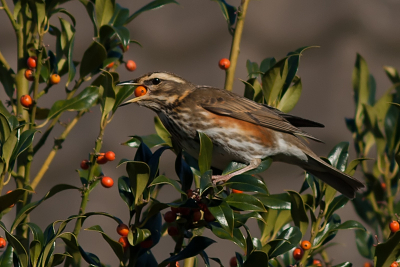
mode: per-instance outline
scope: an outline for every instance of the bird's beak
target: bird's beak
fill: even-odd
[[[142,84],[134,82],[134,80],[128,80],[130,81],[126,81],[115,84],[118,86],[129,86],[127,85],[134,86],[138,86]],[[119,106],[119,107],[127,105],[131,103],[137,102],[140,99],[137,97],[134,98],[129,100],[125,102],[120,105]]]

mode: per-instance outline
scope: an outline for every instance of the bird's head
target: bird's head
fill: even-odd
[[[174,105],[174,103],[187,95],[193,90],[194,90],[196,86],[174,74],[165,72],[152,72],[136,79],[123,82],[116,84],[121,86],[128,85],[137,86],[135,90],[135,98],[129,100],[122,104],[123,105],[131,103],[138,103],[138,104],[149,108],[157,112],[162,110],[168,106]]]

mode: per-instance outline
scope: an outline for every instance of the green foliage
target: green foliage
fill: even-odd
[[[385,66],[385,72],[393,84],[380,99],[375,99],[376,84],[364,59],[357,55],[353,76],[355,111],[354,118],[346,120],[346,125],[352,133],[358,158],[349,163],[349,142],[342,142],[336,145],[327,156],[327,162],[338,169],[352,175],[360,164],[367,184],[367,190],[360,192],[352,202],[359,216],[369,228],[369,233],[360,222],[349,220],[343,222],[336,212],[350,201],[310,173],[305,173],[303,183],[299,191],[289,191],[278,194],[270,194],[264,180],[257,175],[268,169],[273,161],[266,157],[257,168],[233,177],[223,184],[216,184],[213,179],[212,160],[214,144],[204,132],[198,132],[199,155],[194,158],[179,148],[159,118],[154,119],[156,133],[146,136],[132,136],[124,145],[136,148],[134,159],[122,159],[119,165],[125,165],[126,174],[118,178],[118,191],[127,208],[128,220],[127,248],[115,240],[98,225],[90,226],[84,230],[100,234],[118,258],[120,266],[167,266],[184,259],[189,266],[198,266],[200,258],[210,267],[210,259],[223,266],[219,258],[209,258],[206,252],[219,238],[229,240],[238,246],[236,257],[239,266],[310,266],[315,256],[321,255],[328,265],[327,251],[338,231],[354,229],[357,247],[361,255],[375,261],[375,267],[388,266],[391,262],[400,260],[398,233],[389,233],[387,225],[400,210],[400,203],[397,199],[400,155],[400,76],[394,68]],[[87,218],[96,215],[119,224],[123,223],[118,217],[102,212],[86,212],[87,200],[104,175],[98,160],[100,156],[104,131],[119,107],[136,89],[132,86],[116,86],[119,80],[117,69],[124,61],[124,54],[131,42],[141,44],[132,40],[127,25],[142,13],[177,1],[171,0],[153,0],[133,13],[111,0],[80,0],[93,24],[93,40],[79,60],[74,62],[75,31],[76,21],[72,13],[59,5],[68,1],[61,0],[32,2],[15,0],[13,13],[4,6],[15,30],[28,29],[18,41],[18,59],[28,56],[38,57],[35,79],[30,90],[20,74],[27,69],[20,63],[15,71],[0,57],[0,81],[9,100],[9,108],[0,103],[0,193],[12,178],[18,187],[11,192],[0,196],[0,219],[9,215],[15,203],[16,214],[9,228],[0,220],[0,227],[9,245],[0,254],[0,266],[64,266],[104,266],[105,259],[83,249],[77,237]],[[247,60],[248,79],[243,81],[245,88],[244,96],[259,103],[271,106],[278,112],[290,112],[299,101],[302,90],[302,80],[297,74],[300,58],[309,46],[297,49],[278,61],[273,57],[266,58],[259,64]],[[100,129],[93,151],[77,175],[81,183],[80,187],[64,184],[56,185],[37,201],[32,201],[32,195],[67,135],[82,116],[98,104],[101,112]],[[30,213],[45,201],[60,192],[72,189],[78,191],[82,200],[79,211],[66,219],[53,222],[44,230],[28,220]],[[52,150],[36,177],[30,177],[34,156],[47,140],[62,114],[67,111],[73,111],[78,113],[55,141]],[[53,86],[49,78],[52,73],[65,77],[65,95],[60,93],[50,109],[40,108],[42,98]],[[238,21],[242,18],[243,6],[237,8],[222,0],[215,0],[221,9],[230,33],[234,36]],[[176,244],[170,256],[158,263],[152,251],[171,228],[175,231],[171,236]],[[176,175],[168,178],[159,171],[160,158],[166,149],[176,153],[175,168]],[[312,246],[298,262],[293,257],[293,251],[307,235]],[[244,163],[232,162],[222,171],[222,175],[230,174],[245,167]],[[173,222],[163,222],[161,213],[169,208],[178,214]],[[18,100],[24,94],[33,95],[33,105],[24,109]],[[48,33],[55,39],[55,51],[43,46],[43,38]],[[175,200],[164,204],[158,198],[159,192],[166,189]],[[260,233],[257,237],[247,226],[249,219],[257,221]],[[65,14],[67,19],[59,18],[60,28],[49,23],[51,17],[59,13]],[[65,253],[54,253],[61,239],[65,248]],[[33,141],[39,128],[44,129],[34,148]],[[376,151],[373,162],[366,161],[375,145]],[[72,220],[75,224],[73,232],[64,231]],[[373,247],[375,233],[383,242]],[[335,266],[352,266],[348,261]],[[202,236],[204,232],[212,233],[212,238]],[[75,74],[79,65],[79,77]]]
[[[392,262],[400,260],[395,243],[397,234],[391,234],[388,226],[391,221],[396,219],[395,214],[400,203],[397,199],[398,192],[399,166],[396,157],[400,150],[399,124],[400,114],[397,106],[400,102],[399,74],[393,67],[384,67],[386,73],[393,85],[377,100],[375,95],[376,87],[374,78],[369,72],[367,64],[362,55],[357,55],[353,75],[353,81],[354,99],[356,108],[354,118],[346,119],[347,128],[352,132],[355,146],[358,156],[364,158],[376,158],[369,164],[365,161],[361,162],[362,170],[367,182],[367,190],[359,194],[353,202],[357,213],[371,229],[383,243],[378,244],[375,250],[370,246],[373,241],[372,233],[364,234],[357,232],[356,239],[359,252],[365,257],[374,260],[377,267],[390,265]],[[373,150],[374,145],[376,149],[376,154],[372,156]],[[379,203],[386,203],[383,207]]]

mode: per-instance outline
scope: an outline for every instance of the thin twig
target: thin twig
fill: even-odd
[[[77,123],[79,119],[83,116],[85,112],[81,111],[75,117],[67,126],[63,132],[60,136],[60,137],[55,140],[55,143],[51,151],[47,157],[41,168],[32,182],[31,185],[32,188],[35,189],[41,180],[48,169],[60,147],[61,143],[63,142],[70,132]]]
[[[231,48],[230,57],[230,67],[227,69],[226,74],[225,85],[225,89],[229,91],[232,91],[235,73],[238,57],[240,50],[240,44],[243,31],[244,23],[247,11],[248,5],[250,1],[251,0],[242,0],[241,5],[241,9],[238,13],[238,16],[235,30]]]

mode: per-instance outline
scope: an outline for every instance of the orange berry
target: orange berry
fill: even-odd
[[[385,190],[386,190],[386,183],[382,182],[381,185],[382,189]]]
[[[109,68],[109,69],[113,67],[114,66],[114,62],[109,63],[106,67],[107,68]]]
[[[140,247],[147,249],[151,247],[153,244],[153,242],[151,238],[149,238],[145,240],[140,243]]]
[[[36,68],[37,64],[37,57],[29,57],[27,60],[27,66],[29,69],[33,69]]]
[[[296,248],[293,252],[293,258],[298,261],[299,260],[301,259],[304,253],[304,251],[300,248]]]
[[[107,158],[105,157],[105,153],[99,153],[99,155],[97,157],[96,162],[99,164],[104,164],[108,162]]]
[[[400,227],[399,223],[396,221],[392,221],[389,225],[389,227],[392,233],[394,233],[398,231]]]
[[[168,229],[168,234],[171,236],[177,236],[179,233],[178,229],[174,226],[170,226]]]
[[[3,237],[0,237],[0,248],[2,248],[6,247],[7,242],[6,241]]]
[[[207,222],[211,222],[215,221],[215,217],[207,210],[206,212],[205,210],[204,216],[204,220]]]
[[[122,236],[127,236],[129,232],[129,227],[125,224],[119,224],[117,227],[117,233]]]
[[[398,267],[399,266],[398,262],[394,262],[389,266],[392,267]]]
[[[364,267],[373,267],[373,264],[370,262],[365,262],[364,265]]]
[[[235,189],[232,189],[232,193],[243,193],[243,191]]]
[[[29,95],[23,95],[22,97],[21,95],[20,101],[21,105],[27,108],[30,108],[33,102],[31,96]]]
[[[118,241],[122,246],[125,250],[129,245],[129,244],[128,240],[126,236],[121,236],[123,237],[120,237]]]
[[[147,89],[143,86],[140,86],[136,87],[136,88],[134,93],[136,97],[139,97],[145,95],[147,93]]]
[[[109,161],[111,161],[115,160],[115,153],[113,151],[109,151],[104,154],[105,158]]]
[[[167,223],[171,223],[175,221],[176,220],[176,216],[177,216],[175,212],[171,211],[169,211],[164,214],[164,219]]]
[[[136,70],[136,66],[137,67],[135,62],[133,60],[129,60],[125,63],[127,64],[125,65],[127,70],[129,71],[133,71]]]
[[[34,79],[34,75],[32,70],[28,69],[26,70],[24,75],[27,80],[29,81],[33,81]]]
[[[57,74],[52,74],[50,77],[50,83],[53,84],[58,84],[60,81],[60,76]]]
[[[87,160],[82,160],[80,165],[81,169],[85,170],[89,169],[89,161]]]
[[[322,264],[320,260],[316,259],[314,259],[312,263],[312,265],[319,266],[317,267],[322,267]],[[366,266],[364,265],[364,267],[368,267]],[[368,266],[371,267],[373,266]]]
[[[309,241],[305,240],[303,242],[302,240],[301,247],[303,250],[309,250],[311,247],[311,243]]]
[[[230,66],[230,60],[226,58],[224,58],[220,60],[219,63],[219,67],[224,70],[227,70]]]
[[[110,177],[105,176],[101,179],[101,183],[103,187],[108,188],[112,187],[114,183],[113,179]]]
[[[236,267],[237,265],[237,258],[236,257],[232,257],[229,262],[230,266],[231,267]]]

